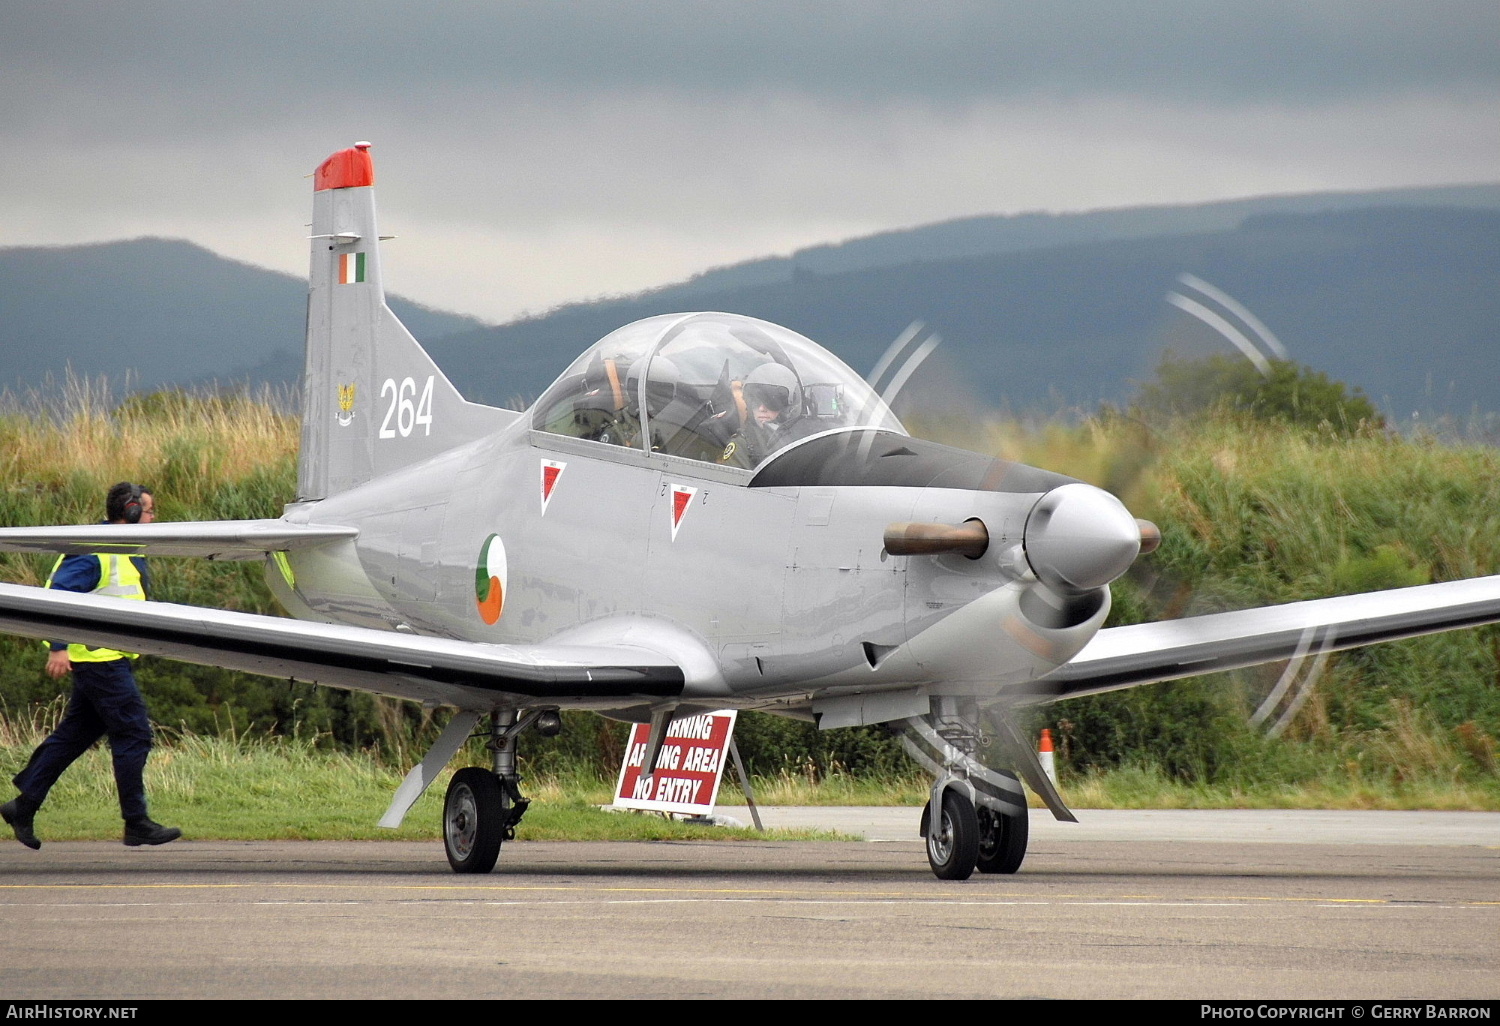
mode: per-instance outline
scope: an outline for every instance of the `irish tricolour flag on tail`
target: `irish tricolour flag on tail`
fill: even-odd
[[[366,253],[346,253],[339,256],[338,276],[340,284],[362,283],[366,281]]]

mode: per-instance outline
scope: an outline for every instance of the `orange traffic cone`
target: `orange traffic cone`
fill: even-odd
[[[1054,749],[1050,729],[1044,728],[1041,732],[1038,755],[1041,766],[1053,786],[1057,786]]]

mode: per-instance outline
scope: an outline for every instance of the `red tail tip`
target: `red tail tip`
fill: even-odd
[[[315,171],[315,191],[356,187],[372,186],[374,182],[373,161],[369,152],[370,142],[356,142],[352,148],[339,151],[328,157]]]
[[[1049,753],[1053,752],[1053,744],[1050,729],[1044,728],[1041,732],[1039,748],[1039,753]]]

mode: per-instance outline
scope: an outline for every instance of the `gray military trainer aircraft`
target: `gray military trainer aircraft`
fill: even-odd
[[[494,767],[460,769],[448,785],[442,827],[453,870],[488,873],[526,808],[514,755],[523,730],[557,733],[560,709],[587,709],[652,726],[645,765],[652,767],[673,719],[730,706],[814,721],[821,729],[889,723],[936,778],[920,824],[932,870],[944,880],[1019,869],[1028,845],[1024,780],[1061,820],[1074,818],[1010,720],[1017,707],[1500,620],[1500,576],[1103,630],[1112,584],[1160,535],[1105,491],[1055,473],[912,438],[865,380],[796,331],[748,317],[710,311],[652,317],[621,327],[587,349],[525,413],[468,403],[385,305],[369,144],[332,154],[316,171],[298,495],[279,520],[1,529],[0,549],[40,552],[121,552],[263,561],[270,586],[292,619],[0,585],[0,632],[69,640],[445,706],[458,710],[432,749],[404,781],[382,823],[395,826],[476,727],[486,733]]]

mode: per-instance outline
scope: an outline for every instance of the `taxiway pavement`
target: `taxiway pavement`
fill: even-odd
[[[913,830],[916,810],[764,813],[772,824],[809,817],[850,833],[859,816],[873,822],[865,836],[904,835],[860,842],[719,841],[655,843],[518,841],[505,845],[495,874],[466,878],[450,874],[437,842],[180,842],[150,850],[93,842],[0,845],[0,995],[13,999],[631,997],[1105,997],[1394,999],[1500,997],[1500,815],[1465,813],[1079,813],[1084,823],[1067,831],[1034,810],[1032,847],[1021,873],[950,883],[933,879]]]

